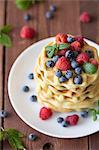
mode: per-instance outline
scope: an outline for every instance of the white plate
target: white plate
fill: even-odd
[[[33,102],[30,101],[30,97],[32,94],[36,94],[35,88],[36,86],[35,80],[29,80],[28,78],[28,74],[32,72],[35,65],[36,60],[43,46],[47,44],[49,42],[55,39],[53,38],[47,38],[49,39],[42,40],[32,45],[23,52],[17,59],[12,67],[9,77],[8,84],[8,91],[9,95],[12,105],[17,113],[23,121],[33,128],[40,132],[50,136],[61,138],[74,138],[86,136],[88,135],[96,132],[99,131],[99,117],[98,120],[94,122],[92,119],[93,118],[88,117],[87,119],[80,118],[79,122],[77,126],[73,126],[66,128],[62,127],[60,123],[59,125],[57,122],[57,117],[62,116],[62,117],[66,117],[69,114],[74,114],[72,113],[53,113],[53,115],[49,120],[43,121],[39,118],[39,112],[41,107],[43,107],[40,104]],[[24,85],[28,85],[30,88],[30,92],[26,93],[25,94],[22,90],[22,88]],[[86,40],[89,44],[99,49],[99,46],[93,42]]]

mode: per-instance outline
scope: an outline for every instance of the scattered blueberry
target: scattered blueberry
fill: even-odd
[[[61,76],[59,79],[60,83],[67,81],[66,77],[65,76]]]
[[[46,66],[49,68],[54,67],[55,63],[51,60],[49,60],[46,62]]]
[[[57,9],[56,4],[55,6],[54,4],[50,6],[50,11],[55,12]]]
[[[38,136],[32,133],[30,135],[29,133],[28,139],[31,141],[35,141],[38,137]]]
[[[45,15],[47,19],[52,19],[53,18],[53,14],[52,11],[47,11]]]
[[[30,98],[32,102],[36,102],[37,100],[37,96],[36,95],[32,95]]]
[[[85,52],[87,53],[90,58],[94,58],[94,54],[92,50],[86,50]]]
[[[52,60],[55,64],[58,60],[59,58],[59,56],[58,55],[57,55],[53,57]]]
[[[57,77],[61,77],[62,76],[62,72],[59,70],[58,69],[55,73],[55,74]]]
[[[67,42],[72,43],[75,39],[72,37],[67,37]]]
[[[81,67],[77,67],[76,69],[75,67],[75,73],[79,75],[80,74],[82,73],[82,68]]]
[[[88,111],[82,111],[81,113],[81,117],[86,118],[88,117]]]
[[[60,117],[58,117],[57,120],[58,123],[62,123],[64,120],[64,118]]]
[[[67,70],[66,74],[65,75],[67,79],[69,79],[73,76],[73,72],[71,70]]]
[[[77,61],[73,60],[71,63],[72,68],[74,69],[78,67],[79,65]]]
[[[31,19],[31,15],[30,14],[26,14],[25,13],[24,18],[25,21],[29,21]]]
[[[32,80],[33,78],[34,80],[34,74],[32,73],[30,73],[28,77],[28,78]]]
[[[7,111],[3,110],[1,110],[0,113],[0,117],[3,118],[7,117],[8,115]]]
[[[79,53],[78,51],[74,51],[74,58],[78,58],[77,57]]]
[[[24,92],[29,92],[29,87],[28,86],[24,86],[23,89]]]
[[[75,76],[74,79],[74,84],[82,84],[83,80],[81,76],[79,75],[77,76]]]
[[[68,127],[70,125],[65,121],[63,121],[62,124],[63,127]]]
[[[74,60],[75,58],[74,52],[70,50],[68,50],[67,52],[66,50],[65,57],[71,60]]]

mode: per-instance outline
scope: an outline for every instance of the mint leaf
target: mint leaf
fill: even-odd
[[[1,33],[7,33],[8,35],[9,31],[10,33],[12,29],[11,25],[7,25],[3,26],[0,30]]]
[[[32,4],[32,0],[16,0],[16,6],[20,9],[25,10],[29,8]],[[34,3],[34,0],[33,1]]]
[[[3,33],[1,33],[0,36],[0,44],[1,44],[6,47],[11,47],[12,43],[10,38],[7,34]]]
[[[66,49],[70,47],[70,44],[68,43],[62,43],[64,44],[59,44],[59,50],[61,50]]]
[[[0,133],[0,141],[4,140],[5,138],[5,132],[1,130]]]

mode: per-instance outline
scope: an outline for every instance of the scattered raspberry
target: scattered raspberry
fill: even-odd
[[[84,23],[89,23],[90,21],[90,16],[88,12],[83,12],[80,16],[80,21]]]
[[[61,43],[66,43],[67,41],[67,35],[66,34],[62,34],[60,33],[56,35],[56,43],[60,44]]]
[[[46,120],[50,118],[52,116],[52,112],[51,109],[44,107],[42,107],[40,111],[39,116],[42,120]]]
[[[76,41],[75,40],[72,44],[71,42],[71,49],[74,50],[80,51],[81,50],[81,46],[80,42]]]
[[[61,56],[65,56],[66,50],[62,50],[58,51],[57,55]]]
[[[95,59],[91,59],[93,60],[90,60],[91,64],[94,64],[97,68],[99,64],[98,63]]]
[[[78,123],[79,117],[78,115],[74,114],[75,115],[67,116],[65,119],[65,121],[69,123],[71,125],[76,125]]]
[[[21,38],[30,39],[35,37],[35,33],[36,33],[34,29],[27,26],[23,26],[20,32],[20,36]]]
[[[62,57],[57,60],[59,61],[57,61],[55,66],[62,71],[65,71],[70,69],[71,67],[69,62],[63,55]]]
[[[80,53],[77,57],[77,59],[76,59],[79,64],[83,64],[85,62],[89,62],[89,57],[87,53],[84,52]]]
[[[80,42],[81,46],[81,48],[84,44],[84,38],[82,36],[78,36],[74,38],[76,39],[74,40],[78,40],[76,41]]]

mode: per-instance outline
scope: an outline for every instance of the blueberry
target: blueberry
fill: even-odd
[[[75,67],[75,73],[79,75],[80,74],[82,73],[82,68],[81,67],[77,67],[76,69]]]
[[[90,58],[94,58],[94,54],[92,50],[86,50],[85,52],[87,53]]]
[[[61,76],[59,79],[60,83],[67,81],[66,77],[65,76]]]
[[[66,50],[65,57],[71,60],[75,59],[75,56],[73,51],[69,50],[67,52]]]
[[[67,70],[66,74],[65,75],[67,79],[69,79],[73,76],[73,72],[71,70]]]
[[[60,117],[58,117],[57,120],[58,123],[62,123],[64,120],[64,118]]]
[[[24,92],[29,92],[29,87],[28,86],[24,86],[23,89]]]
[[[74,69],[78,67],[79,65],[77,61],[73,60],[71,63],[72,68]]]
[[[55,6],[54,4],[50,6],[50,11],[55,12],[57,9],[56,4]]]
[[[53,18],[53,13],[51,11],[47,11],[45,15],[47,19],[49,19]]]
[[[38,138],[37,135],[36,135],[32,133],[30,134],[29,134],[28,138],[30,141],[34,141]]]
[[[36,102],[37,100],[37,96],[36,95],[32,95],[30,98],[32,102]]]
[[[68,127],[70,125],[65,121],[63,121],[62,124],[63,127]]]
[[[88,117],[88,111],[82,111],[81,113],[81,117],[86,118]]]
[[[7,117],[8,115],[7,111],[3,110],[1,110],[0,113],[0,117],[3,118]]]
[[[30,14],[26,14],[25,13],[24,18],[25,21],[29,21],[31,18]]]
[[[58,55],[57,55],[53,57],[52,60],[55,64],[58,60],[59,58],[59,56]]]
[[[55,73],[55,74],[57,77],[61,77],[62,76],[62,72],[59,70],[58,69]]]
[[[72,43],[75,39],[72,37],[67,37],[67,42]]]
[[[79,75],[77,76],[75,76],[74,79],[74,84],[82,84],[83,80],[81,76]]]
[[[49,68],[54,67],[55,64],[54,63],[52,60],[48,60],[46,63],[46,66]]]
[[[78,58],[77,57],[79,53],[78,51],[74,51],[74,58]]]
[[[32,73],[31,72],[28,76],[29,79],[34,79],[34,74]]]

